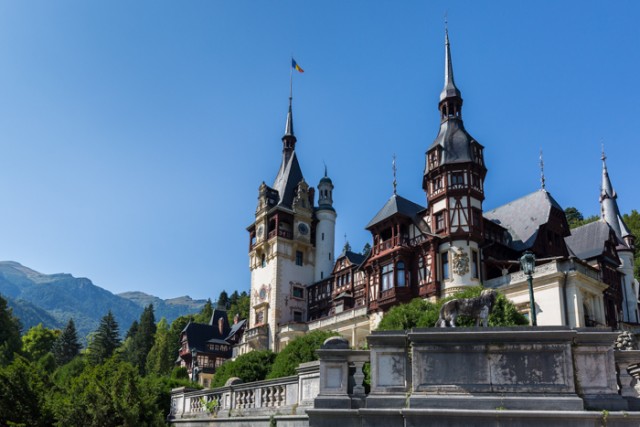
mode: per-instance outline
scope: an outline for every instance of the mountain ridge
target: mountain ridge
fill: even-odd
[[[64,326],[70,318],[74,319],[79,337],[86,339],[87,335],[97,329],[100,320],[110,309],[115,317],[120,329],[120,333],[123,337],[133,321],[138,319],[146,305],[153,303],[156,320],[165,317],[169,323],[179,316],[199,312],[206,300],[194,300],[187,296],[177,297],[166,301],[158,297],[137,291],[126,292],[118,295],[96,285],[90,279],[82,277],[77,278],[67,273],[43,274],[14,261],[0,261],[0,294],[6,298],[23,325],[23,332],[40,323],[49,328],[59,328]]]

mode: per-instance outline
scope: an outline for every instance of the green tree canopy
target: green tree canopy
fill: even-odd
[[[38,364],[29,362],[25,357],[17,356],[8,366],[0,368],[0,424],[5,425],[38,426],[51,426],[51,416],[46,401],[46,397],[51,387],[48,380],[48,373],[42,370]]]
[[[133,353],[131,358],[132,364],[138,368],[142,376],[145,373],[147,357],[154,344],[156,331],[157,327],[155,321],[154,309],[153,304],[149,304],[142,312],[139,322],[138,329],[133,337]]]
[[[57,425],[109,427],[124,426],[163,426],[165,414],[161,411],[156,402],[156,398],[150,388],[146,387],[136,368],[127,362],[121,361],[116,358],[109,358],[103,364],[95,365],[87,365],[79,375],[71,379],[71,384],[65,389],[61,387],[53,398],[53,410],[57,421]]]
[[[228,294],[224,289],[220,294],[217,301],[217,306],[218,308],[226,310],[228,307],[230,302]]]
[[[318,360],[316,352],[328,337],[339,335],[335,332],[323,331],[316,330],[294,339],[281,351],[277,354],[270,372],[266,378],[277,378],[286,376],[295,375],[295,369],[302,363]]]
[[[207,301],[199,313],[194,316],[194,322],[199,323],[208,323],[211,319],[213,312],[213,305],[211,301],[211,299],[207,299]]]
[[[154,343],[147,356],[146,365],[146,372],[162,375],[166,375],[170,373],[176,359],[173,355],[173,348],[178,346],[177,342],[172,342],[170,338],[170,331],[169,326],[164,316],[160,321],[157,326]]]
[[[79,342],[74,322],[72,318],[70,318],[67,324],[53,346],[52,351],[58,366],[65,365],[78,355],[82,346]]]
[[[597,221],[600,217],[598,215],[594,215],[584,218],[583,214],[575,207],[568,207],[564,210],[567,221],[571,230],[572,229]]]
[[[19,321],[13,314],[11,308],[9,308],[6,300],[0,296],[0,366],[8,364],[13,358],[14,353],[20,352],[21,346],[20,332],[21,326]]]
[[[445,302],[457,298],[470,298],[479,296],[484,288],[480,286],[475,286],[456,293],[452,296],[441,300],[437,303],[432,303],[416,298],[409,303],[395,306],[385,315],[376,330],[404,330],[422,327],[434,327],[439,315],[440,309]],[[489,326],[509,326],[528,325],[528,321],[503,294],[499,292],[488,320]],[[460,326],[475,326],[475,320],[461,316],[455,322]]]
[[[88,354],[90,362],[95,365],[103,363],[111,357],[120,344],[119,331],[119,327],[110,309],[107,314],[102,318],[99,326],[94,335],[88,349]]]
[[[238,356],[235,360],[226,362],[218,367],[212,381],[212,387],[222,387],[229,378],[236,377],[241,378],[245,383],[250,382],[264,380],[268,374],[275,358],[275,353],[269,350],[263,350],[261,351],[254,351]]]
[[[230,324],[233,324],[233,321],[236,314],[238,314],[240,320],[244,319],[248,319],[249,315],[250,303],[250,298],[248,294],[244,291],[239,295],[236,290],[230,298],[230,305],[228,311],[228,319]],[[236,296],[234,299],[234,295]]]
[[[60,331],[46,328],[41,323],[29,329],[26,334],[22,336],[22,350],[24,355],[31,361],[37,361],[53,350],[54,345],[61,332]]]
[[[634,274],[636,279],[640,280],[640,213],[634,209],[628,214],[623,215],[623,219],[625,223],[629,229],[632,235],[636,236],[636,242],[634,250]]]

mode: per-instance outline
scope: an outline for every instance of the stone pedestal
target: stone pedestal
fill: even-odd
[[[371,367],[371,390],[366,403],[367,408],[401,408],[406,407],[407,397],[410,387],[411,372],[408,347],[407,335],[401,331],[384,331],[380,332],[374,332],[367,339],[370,347]]]
[[[409,408],[519,409],[583,410],[583,403],[576,393],[572,357],[572,343],[577,333],[566,328],[538,328],[466,328],[453,331],[449,329],[432,329],[416,330],[408,334],[412,347],[412,386]]]
[[[576,375],[576,390],[583,400],[587,409],[604,410],[628,410],[628,403],[618,392],[615,361],[613,351],[613,346],[618,334],[607,329],[587,328],[577,329],[577,334],[574,340],[573,356]]]

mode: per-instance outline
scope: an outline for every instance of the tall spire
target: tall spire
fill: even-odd
[[[447,98],[456,97],[460,98],[461,94],[455,84],[454,79],[453,67],[452,63],[450,45],[448,33],[448,28],[445,28],[445,74],[444,87],[442,93],[441,91],[440,100],[441,102]]]
[[[609,176],[606,164],[606,157],[603,145],[601,159],[603,164],[602,167],[602,180],[600,197],[601,211],[601,216],[604,221],[608,223],[620,239],[625,239],[631,234],[620,214],[616,199],[617,199],[617,194],[613,188]]]

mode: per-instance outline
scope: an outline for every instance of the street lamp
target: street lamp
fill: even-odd
[[[197,382],[198,381],[199,369],[197,361],[197,349],[194,347],[192,350],[192,373],[191,371],[192,376],[192,380],[193,382]]]
[[[532,324],[533,326],[537,326],[537,320],[536,315],[535,302],[533,290],[533,276],[535,269],[535,256],[531,251],[526,251],[520,259],[521,268],[524,274],[527,276],[529,288],[530,308]]]

